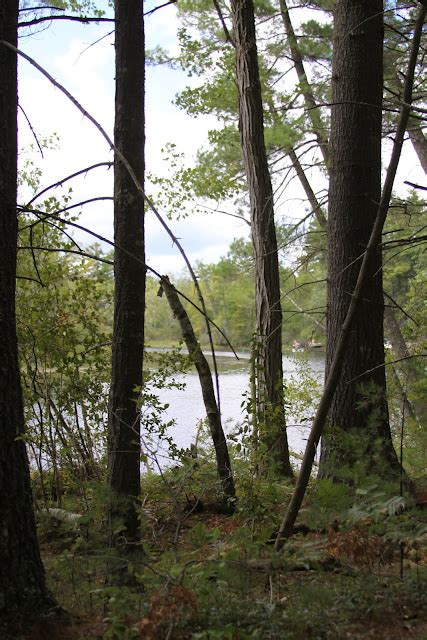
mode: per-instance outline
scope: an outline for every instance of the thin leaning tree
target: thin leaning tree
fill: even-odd
[[[284,395],[282,353],[282,312],[281,308],[278,251],[274,215],[273,193],[265,146],[263,108],[256,41],[253,0],[232,0],[233,40],[236,53],[236,76],[239,93],[239,124],[241,143],[250,199],[251,229],[255,260],[256,304],[256,347],[259,405],[258,409],[264,433],[262,438],[275,465],[283,476],[292,477],[293,473],[290,463],[284,408]]]

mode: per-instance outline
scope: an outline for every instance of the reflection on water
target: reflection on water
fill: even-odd
[[[176,376],[176,380],[185,383],[185,390],[169,389],[162,389],[156,392],[161,402],[170,405],[166,411],[165,421],[170,420],[175,420],[175,424],[169,431],[178,447],[189,447],[195,440],[199,421],[205,418],[204,408],[199,380],[196,372],[191,371],[187,374]],[[217,357],[219,376],[221,410],[225,433],[231,433],[245,418],[244,409],[249,383],[249,354],[239,354],[239,361],[230,353],[221,352]],[[306,358],[309,371],[319,384],[323,384],[324,366],[324,354],[317,352],[309,352],[305,354],[288,354],[283,358],[284,378],[285,382],[291,376],[297,380],[300,369],[299,363]],[[308,431],[310,427],[310,421],[304,422],[304,425],[298,424],[291,414],[287,416],[289,448],[298,453],[303,452]],[[167,466],[168,462],[165,452],[159,449],[157,455],[162,466]],[[212,357],[208,358],[212,368]],[[307,418],[311,415],[312,411],[308,411]]]

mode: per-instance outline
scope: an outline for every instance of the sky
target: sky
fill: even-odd
[[[41,188],[95,163],[112,160],[108,145],[95,128],[64,95],[25,60],[19,59],[19,102],[40,141],[57,133],[58,139],[53,148],[45,149],[42,158],[37,149],[27,150],[31,144],[35,148],[35,139],[21,111],[19,117],[19,142],[21,167],[30,158],[42,171]],[[47,29],[39,30],[35,28],[20,38],[19,47],[33,58],[72,93],[82,105],[105,129],[112,139],[114,116],[114,48],[112,34],[90,47],[97,40],[112,30],[112,24],[84,25],[75,22],[55,21]],[[166,177],[169,169],[161,151],[168,142],[175,143],[189,164],[194,159],[197,149],[207,143],[207,130],[218,125],[214,117],[208,116],[191,118],[173,104],[175,95],[191,82],[183,72],[160,66],[147,68],[146,89],[146,172]],[[184,220],[167,222],[181,242],[192,263],[197,261],[214,262],[227,253],[228,247],[234,238],[248,235],[248,226],[235,218],[217,213],[204,214],[194,213]],[[148,213],[146,224],[147,263],[163,273],[177,273],[185,267],[177,250],[152,213]],[[177,48],[176,30],[177,26],[176,9],[170,5],[146,18],[147,47],[159,45],[172,50]],[[73,187],[73,202],[101,196],[112,196],[112,169],[99,168],[67,184]],[[82,212],[80,223],[108,239],[113,239],[113,222],[112,203],[104,201],[87,205]],[[78,242],[92,242],[93,238],[82,232],[73,232]]]
[[[20,165],[31,159],[42,171],[41,188],[95,163],[112,160],[112,153],[98,131],[71,103],[66,97],[25,60],[19,59],[19,102],[40,141],[57,133],[58,139],[53,148],[45,149],[43,159],[37,149],[29,152],[29,146],[34,144],[34,137],[22,113],[19,118]],[[33,28],[21,33],[19,47],[45,68],[51,75],[68,89],[112,137],[114,117],[114,48],[112,35],[105,37],[112,29],[112,23],[85,25],[68,21],[54,21],[46,28]],[[213,116],[190,117],[173,104],[176,94],[196,79],[190,79],[181,71],[159,66],[147,68],[146,83],[146,172],[167,177],[169,169],[161,151],[168,142],[176,144],[178,150],[185,154],[186,163],[191,164],[198,149],[207,143],[207,129],[220,126]],[[194,213],[184,220],[178,220],[174,211],[169,225],[182,244],[191,262],[214,262],[226,254],[232,239],[248,235],[248,226],[235,218],[218,213]],[[184,269],[184,263],[177,250],[152,213],[148,213],[146,225],[147,263],[161,273],[176,274]],[[177,20],[175,7],[171,4],[146,18],[147,47],[159,45],[173,51],[177,49]],[[69,184],[73,187],[73,203],[95,197],[112,195],[112,169],[101,168],[93,171]],[[113,215],[111,201],[101,201],[86,206],[81,214],[80,223],[108,239],[113,240]],[[280,216],[300,218],[308,211],[300,190],[295,181],[286,192],[286,198],[276,209]],[[406,144],[404,157],[396,182],[398,190],[402,193],[404,180],[423,182],[423,175],[410,145]],[[82,232],[75,232],[76,239],[82,244],[92,242],[93,238]],[[221,207],[235,213],[231,202]],[[172,212],[161,211],[165,215]]]

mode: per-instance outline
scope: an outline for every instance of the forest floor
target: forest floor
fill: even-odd
[[[295,640],[385,639],[396,640],[427,640],[427,512],[424,507],[386,517],[387,525],[362,514],[356,524],[343,523],[320,508],[315,511],[322,528],[312,526],[314,502],[302,515],[307,523],[290,539],[280,554],[273,553],[274,517],[250,517],[240,512],[232,516],[216,513],[207,505],[190,509],[183,503],[179,515],[175,506],[157,497],[144,503],[143,548],[126,557],[118,583],[110,580],[112,568],[117,566],[117,557],[102,545],[102,527],[89,517],[86,529],[76,533],[60,524],[48,527],[46,522],[40,524],[40,535],[49,588],[68,616],[61,619],[39,622],[25,640],[130,640],[138,638],[149,640],[212,640],[283,639]],[[405,531],[405,545],[400,541]]]

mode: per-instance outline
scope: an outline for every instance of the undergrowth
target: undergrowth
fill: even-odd
[[[373,477],[356,489],[325,480],[312,484],[294,534],[279,555],[274,553],[272,544],[281,518],[293,489],[292,485],[253,477],[242,459],[235,464],[239,506],[232,517],[221,512],[215,470],[204,457],[189,459],[160,475],[149,473],[143,476],[141,514],[142,543],[124,556],[106,546],[105,496],[96,483],[86,494],[85,504],[79,504],[72,492],[64,501],[64,508],[87,509],[77,528],[51,519],[45,512],[39,519],[39,534],[50,589],[75,622],[49,631],[49,638],[80,638],[84,640],[110,640],[192,638],[201,640],[258,638],[263,639],[426,638],[427,546],[427,514],[415,506],[412,499],[393,494],[393,487],[386,487]],[[119,583],[111,579],[111,566],[119,561],[123,567]]]

